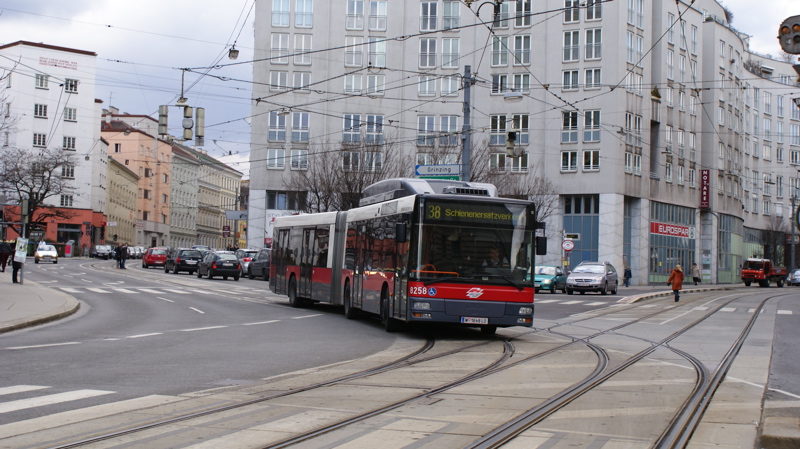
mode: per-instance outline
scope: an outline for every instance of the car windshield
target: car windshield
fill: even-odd
[[[44,245],[40,247],[39,246],[39,251],[56,251],[55,247],[51,245]]]
[[[167,253],[167,251],[163,249],[155,249],[151,251],[151,255],[166,255]]]
[[[191,250],[189,251],[184,251],[180,253],[181,258],[182,257],[194,257],[198,258],[202,256],[201,255],[199,251],[195,250]]]
[[[236,256],[234,254],[228,253],[224,253],[220,254],[217,254],[217,259],[220,260],[237,260]]]
[[[764,264],[763,261],[760,261],[746,260],[743,265],[743,269],[745,269],[760,270],[764,268]]]
[[[109,246],[105,245],[100,245],[96,246],[96,248],[97,251],[105,250],[109,250],[110,248]]]
[[[258,251],[246,251],[242,254],[242,258],[248,257],[251,258],[255,257]]]
[[[555,275],[556,271],[555,267],[536,267],[535,270],[535,274],[550,275]]]
[[[579,273],[604,274],[604,267],[601,265],[583,265],[575,268],[572,272]]]

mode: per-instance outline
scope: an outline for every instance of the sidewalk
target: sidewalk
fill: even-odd
[[[13,284],[10,263],[5,272],[0,272],[0,334],[22,328],[34,326],[63,318],[79,311],[80,303],[73,297],[54,289],[44,287],[25,278],[23,284]],[[25,265],[32,264],[32,259]]]

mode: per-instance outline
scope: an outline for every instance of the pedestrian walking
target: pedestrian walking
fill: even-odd
[[[668,285],[671,285],[673,291],[674,297],[675,302],[678,302],[680,298],[680,291],[682,288],[682,283],[684,279],[684,274],[680,265],[681,264],[677,264],[668,279]]]
[[[624,283],[625,287],[629,287],[630,285],[630,280],[632,277],[632,272],[630,268],[631,267],[626,267],[624,271]]]
[[[696,263],[693,263],[692,268],[692,273],[694,284],[697,285],[702,282],[701,281],[701,275],[700,270]]]
[[[23,264],[21,262],[13,261],[12,259],[12,283],[19,283],[18,278],[19,274],[19,270],[22,269]]]
[[[13,254],[13,249],[11,245],[6,241],[2,241],[0,244],[0,267],[4,273],[5,271],[9,257]]]
[[[118,244],[115,248],[115,252],[114,256],[116,261],[117,269],[121,269],[122,267],[122,248],[121,244]]]
[[[122,269],[126,269],[125,264],[127,259],[128,253],[128,248],[127,243],[124,243],[120,248],[121,255],[120,262],[120,268]]]

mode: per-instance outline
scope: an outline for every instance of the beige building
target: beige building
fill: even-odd
[[[126,242],[133,245],[136,241],[137,201],[139,176],[129,168],[109,155],[108,160],[106,211],[107,219],[105,241],[111,243]]]
[[[237,205],[242,173],[215,159],[202,150],[195,150],[201,163],[199,171],[198,192],[198,208],[197,221],[198,243],[214,248],[226,248],[236,245],[235,236],[235,224],[233,220],[226,220],[225,212],[239,209]],[[227,237],[224,235],[227,228]]]
[[[196,152],[189,147],[174,142],[172,149],[172,177],[170,185],[172,200],[170,211],[170,235],[169,246],[176,247],[189,247],[199,243],[197,227],[198,209],[198,191],[200,162]]]
[[[172,143],[156,138],[149,126],[156,121],[148,116],[133,116],[126,114],[115,114],[113,108],[111,114],[106,111],[101,127],[103,138],[109,142],[109,154],[139,176],[137,196],[136,236],[135,243],[143,247],[169,245],[171,192],[170,187],[171,173]]]

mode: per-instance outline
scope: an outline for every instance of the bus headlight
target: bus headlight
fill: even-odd
[[[420,302],[413,302],[412,307],[414,309],[430,310],[431,308],[430,303],[426,302],[418,301]]]
[[[532,315],[533,313],[533,308],[531,307],[520,307],[519,311],[519,315]]]

